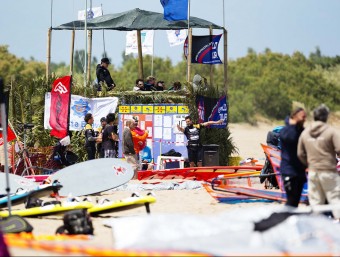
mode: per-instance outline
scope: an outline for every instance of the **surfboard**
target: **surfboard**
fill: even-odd
[[[146,208],[147,213],[151,213],[150,212],[149,204],[156,202],[156,198],[155,197],[151,195],[146,195],[148,196],[132,196],[121,200],[105,202],[101,204],[97,204],[87,210],[91,214],[91,216],[95,216],[101,214],[119,211],[130,209],[138,207],[145,206]]]
[[[48,184],[36,186],[36,188],[32,190],[22,190],[10,195],[10,198],[12,205],[15,205],[23,203],[30,197],[41,198],[49,195],[53,192],[58,192],[62,186],[58,183],[54,183],[52,184]],[[1,198],[0,199],[0,207],[6,207],[8,202],[8,198],[9,197],[5,196]]]
[[[31,180],[25,178],[21,176],[15,175],[10,173],[9,175],[9,179],[10,193],[13,194],[17,192],[19,188],[20,189],[23,189],[32,190],[36,188],[38,184]],[[7,195],[6,188],[7,188],[6,179],[6,174],[2,172],[0,172],[0,195],[4,196]]]
[[[131,180],[134,174],[132,166],[124,160],[113,158],[102,158],[100,159],[91,160],[71,165],[58,171],[49,178],[52,181],[58,180],[63,186],[59,192],[59,196],[68,196],[70,195],[74,197],[93,194],[109,190],[124,184]]]
[[[27,209],[17,210],[12,210],[11,213],[13,215],[18,215],[24,217],[33,217],[50,215],[54,215],[61,214],[67,211],[78,209],[88,209],[94,206],[91,202],[64,202],[66,203],[58,204],[52,204],[40,207],[36,207]],[[8,217],[9,215],[8,211],[7,210],[5,211],[1,211],[0,213],[0,217]]]

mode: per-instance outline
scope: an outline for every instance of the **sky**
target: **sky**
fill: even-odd
[[[190,15],[208,20],[220,26],[225,26],[228,31],[228,58],[233,60],[245,56],[250,47],[257,52],[264,52],[267,47],[272,51],[290,55],[297,51],[302,52],[306,57],[318,47],[323,55],[333,57],[340,54],[340,35],[339,31],[340,17],[340,0],[190,0]],[[54,27],[77,19],[78,11],[85,9],[85,0],[12,0],[8,1],[1,1],[0,31],[0,45],[8,45],[10,53],[27,60],[33,58],[38,61],[46,62],[47,50],[47,32],[49,27]],[[93,31],[93,55],[100,59],[104,50],[104,44],[109,57],[115,66],[120,66],[122,61],[122,54],[125,49],[125,42],[126,32],[112,31],[105,31],[105,42],[101,31]],[[124,12],[136,8],[163,13],[163,8],[159,0],[92,0],[92,7],[102,6],[104,14]],[[70,64],[71,32],[66,30],[53,30],[52,36],[51,61],[57,63],[62,62]],[[154,42],[154,56],[165,58],[169,57],[174,64],[182,60],[183,52],[183,46],[169,47],[165,31],[156,31]],[[75,50],[85,50],[85,35],[83,31],[76,31]],[[200,35],[209,34],[209,30],[193,29],[193,35]],[[219,50],[220,57],[223,57],[223,38]],[[213,34],[221,34],[222,30],[215,30]]]

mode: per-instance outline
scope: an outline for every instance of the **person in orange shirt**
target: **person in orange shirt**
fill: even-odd
[[[143,130],[138,127],[137,128],[138,122],[138,117],[134,116],[133,119],[134,120],[136,125],[134,129],[131,130],[132,137],[134,146],[134,149],[137,155],[138,160],[140,151],[142,151],[146,145],[146,140],[148,136],[148,130]]]

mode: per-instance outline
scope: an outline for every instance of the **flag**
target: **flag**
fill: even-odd
[[[218,52],[218,45],[222,34],[218,35],[198,36],[192,36],[192,56],[191,61],[192,63],[213,64],[221,64],[222,62],[219,57]],[[188,54],[188,39],[186,39],[184,45],[184,54],[187,58]]]
[[[69,114],[71,90],[71,76],[65,76],[54,81],[52,86],[51,97],[50,116],[49,123],[52,129],[50,135],[60,139],[66,137],[68,134],[68,128]]]
[[[153,55],[153,43],[154,31],[152,30],[143,30],[142,29],[141,34],[142,53],[145,54]],[[138,53],[138,52],[137,31],[128,31],[126,35],[126,42],[125,55],[127,55],[133,53]]]
[[[15,139],[16,139],[16,135],[15,134],[9,125],[7,127],[7,142],[9,142]],[[2,134],[2,131],[0,131],[0,146],[3,145],[4,142]]]
[[[164,9],[164,19],[170,21],[187,20],[188,18],[188,0],[160,0],[161,3]]]
[[[167,36],[170,46],[171,47],[183,44],[187,36],[186,30],[167,30]]]
[[[228,105],[227,106],[226,96],[222,96],[219,98],[212,98],[199,95],[196,98],[196,103],[198,111],[198,121],[199,123],[203,123],[209,121],[217,121],[222,119],[225,121],[220,125],[212,125],[209,127],[220,128],[225,128],[225,127],[227,123]]]
[[[92,19],[97,17],[102,16],[102,8],[100,7],[91,7],[93,8],[88,8],[87,11],[87,20]],[[85,20],[85,10],[81,10],[79,11],[78,12],[78,20]]]

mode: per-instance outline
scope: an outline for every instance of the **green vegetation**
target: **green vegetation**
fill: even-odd
[[[322,56],[321,51],[318,47],[315,52],[306,57],[298,51],[291,55],[274,53],[267,49],[262,53],[257,53],[250,48],[246,57],[228,61],[228,86],[229,122],[247,122],[256,125],[257,117],[261,116],[271,120],[282,120],[289,113],[293,102],[297,101],[303,104],[309,110],[322,103],[326,103],[333,112],[340,111],[340,56],[332,57]],[[7,46],[0,46],[0,77],[4,78],[7,88],[11,91],[10,114],[10,119],[20,137],[23,136],[22,123],[34,123],[33,136],[28,137],[28,145],[49,146],[54,144],[54,140],[49,135],[49,131],[43,130],[44,104],[44,95],[51,90],[51,84],[55,78],[68,75],[70,68],[64,63],[51,63],[52,77],[46,80],[45,75],[45,64],[34,60],[26,60],[18,58],[8,52]],[[157,79],[165,81],[166,87],[170,88],[173,82],[179,80],[186,87],[186,91],[174,92],[131,92],[138,74],[138,63],[136,58],[131,55],[127,56],[123,55],[123,62],[121,67],[109,66],[110,71],[117,85],[114,91],[102,92],[101,96],[118,96],[123,103],[148,103],[181,102],[186,103],[191,107],[193,119],[197,119],[197,114],[195,110],[195,95],[190,84],[186,84],[186,64],[185,59],[174,66],[169,58],[164,59],[154,56],[153,74]],[[222,166],[227,164],[229,155],[236,151],[228,128],[224,130],[203,129],[202,133],[203,143],[220,143],[220,158]],[[209,83],[210,65],[192,64],[192,75],[199,74],[208,79],[208,89],[199,93],[209,96],[217,97],[223,94],[223,65],[213,65],[213,83]],[[76,51],[74,63],[73,86],[72,93],[89,97],[97,96],[88,81],[88,87],[83,87],[83,78],[81,56],[84,56],[84,51]],[[76,152],[82,157],[84,153],[82,145],[83,137],[80,133],[73,133],[72,141]],[[151,74],[151,56],[145,56],[143,60],[145,77]],[[95,78],[95,68],[100,58],[92,57],[91,74]]]

